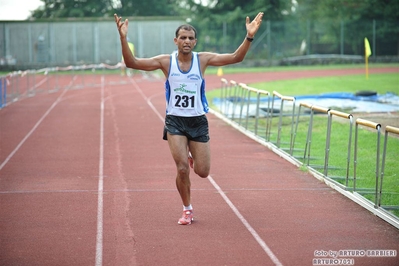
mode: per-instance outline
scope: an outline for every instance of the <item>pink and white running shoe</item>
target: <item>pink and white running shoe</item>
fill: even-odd
[[[183,213],[182,217],[178,220],[178,224],[183,225],[190,225],[194,219],[193,218],[193,211],[191,210],[185,210],[187,211],[183,211]]]

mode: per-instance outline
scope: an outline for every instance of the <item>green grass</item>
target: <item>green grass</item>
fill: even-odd
[[[355,126],[353,126],[351,146],[348,148],[350,128],[350,123],[347,119],[335,118],[332,123],[329,153],[329,167],[327,175],[343,185],[346,185],[346,181],[348,158],[348,151],[349,155],[348,189],[352,190],[354,185],[354,167],[355,169],[354,155],[355,147],[354,143],[355,137]],[[358,127],[358,138],[356,168],[356,189],[374,203],[375,197],[377,155],[377,131],[369,131]],[[398,163],[399,139],[391,136],[388,141],[386,156],[384,176],[382,205],[399,205],[399,165]],[[326,148],[326,135],[327,115],[317,115],[313,123],[310,165],[324,165],[324,161]],[[295,145],[297,149],[294,155],[304,163],[307,164],[306,158],[303,160],[309,117],[302,117],[299,123],[298,128]],[[382,159],[384,135],[381,135],[380,142],[380,164]],[[286,126],[284,139],[289,140],[290,136],[288,134],[289,130]],[[362,191],[368,191],[367,193]]]
[[[399,73],[370,74],[369,79],[366,80],[364,75],[355,75],[335,77],[298,79],[294,81],[288,80],[249,84],[252,87],[269,91],[275,90],[284,95],[289,96],[326,93],[327,92],[354,92],[362,90],[373,90],[379,93],[394,92],[399,94]],[[369,200],[374,202],[375,198],[376,174],[377,134],[376,130],[369,131],[359,126],[358,135],[358,142],[356,168],[356,189]],[[329,166],[327,176],[346,186],[349,134],[350,124],[348,119],[334,117],[331,130],[331,141],[329,153]],[[390,134],[388,140],[388,146],[385,165],[383,189],[382,205],[392,205],[399,206],[399,139],[394,134]],[[327,114],[314,115],[309,165],[323,173],[324,160],[326,151]],[[298,128],[295,138],[295,148],[292,155],[305,164],[300,170],[306,170],[307,160],[304,156],[310,116],[301,116],[298,124]],[[283,117],[280,140],[280,148],[288,151],[291,137],[291,116]],[[352,127],[352,144],[349,149],[350,155],[348,178],[348,189],[352,191],[354,184],[354,153],[355,125]],[[270,142],[277,143],[278,117],[273,117],[271,129]],[[266,121],[264,119],[258,122],[258,135],[266,139]],[[220,90],[213,90],[207,94],[210,104],[214,97],[220,97]],[[254,131],[255,119],[248,119],[248,129]],[[380,155],[382,160],[384,134],[381,134],[380,143]],[[399,211],[395,210],[394,214],[399,216]]]
[[[339,69],[353,69],[364,68],[364,65],[360,64],[347,64],[323,65],[301,66],[285,66],[263,67],[240,67],[240,63],[236,65],[232,65],[223,67],[222,68],[224,74],[245,73],[271,72],[284,71],[293,71],[314,70],[318,70]],[[399,63],[394,63],[392,64],[370,64],[368,69],[378,68],[395,67],[399,67]],[[217,74],[218,67],[210,67],[206,69],[206,74]]]
[[[306,78],[297,80],[275,81],[264,83],[249,84],[253,87],[271,92],[276,91],[284,95],[295,96],[300,95],[319,94],[329,92],[355,92],[365,90],[371,90],[379,93],[394,92],[399,94],[399,73],[385,73],[381,74],[371,74],[367,80],[364,75],[356,75],[333,77]]]
[[[247,84],[250,86],[258,89],[265,90],[270,92],[275,91],[287,96],[314,95],[330,92],[355,92],[363,90],[370,90],[384,94],[388,92],[393,92],[399,95],[399,73],[384,73],[380,74],[370,74],[367,80],[364,75],[353,75],[334,77],[302,78],[304,79],[274,81],[259,83]],[[212,103],[212,99],[216,97],[220,97],[220,90],[216,89],[207,92],[207,97],[210,103]]]

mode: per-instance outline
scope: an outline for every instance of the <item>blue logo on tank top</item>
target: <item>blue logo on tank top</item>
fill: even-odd
[[[199,75],[195,74],[191,74],[187,76],[188,79],[193,80],[200,80],[201,78]]]

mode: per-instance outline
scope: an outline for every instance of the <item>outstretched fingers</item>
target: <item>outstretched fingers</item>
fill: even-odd
[[[259,23],[261,22],[264,14],[263,12],[259,12],[255,18],[254,21],[255,21]]]
[[[118,28],[119,28],[120,22],[122,18],[123,17],[118,17],[117,14],[114,14],[114,18]]]
[[[122,17],[118,17],[117,14],[114,14],[114,18],[118,29],[120,31],[123,25],[124,26],[125,24],[126,28],[128,24],[128,20],[126,18],[125,21],[122,21]]]
[[[264,13],[263,12],[259,12],[256,17],[255,17],[251,23],[252,24],[253,24],[258,27],[259,27],[262,21],[263,15]]]
[[[256,33],[260,26],[262,21],[263,15],[264,14],[263,12],[259,12],[254,19],[253,19],[251,23],[249,17],[246,17],[246,22],[247,32],[248,36],[253,37],[254,34]]]

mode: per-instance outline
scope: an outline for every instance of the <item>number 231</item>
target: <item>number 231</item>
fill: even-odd
[[[194,107],[194,102],[195,96],[192,96],[190,97],[186,95],[182,96],[180,95],[176,95],[175,97],[176,101],[175,103],[175,107],[184,107],[182,108],[192,107],[190,108]]]

